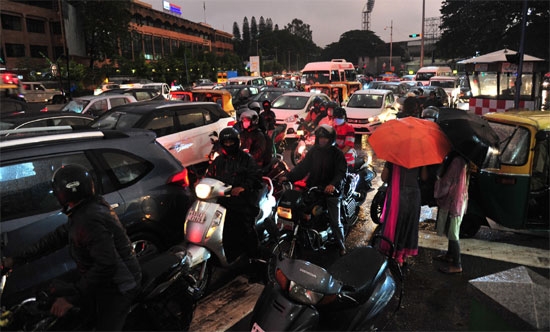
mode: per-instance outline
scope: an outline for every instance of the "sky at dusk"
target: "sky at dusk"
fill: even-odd
[[[368,0],[350,0],[170,0],[171,3],[181,7],[182,14],[180,17],[193,22],[205,22],[216,29],[233,33],[233,23],[237,22],[242,33],[242,25],[244,17],[248,18],[249,24],[254,16],[258,25],[260,17],[269,18],[282,29],[295,18],[299,19],[310,25],[313,41],[319,46],[323,48],[330,43],[337,42],[342,34],[350,30],[360,30],[362,26],[362,13]],[[370,29],[384,41],[390,42],[390,33],[393,32],[391,38],[394,42],[410,40],[409,34],[421,33],[421,25],[423,0],[375,0],[373,9],[370,15]],[[442,0],[425,0],[425,18],[439,17]],[[152,5],[155,10],[162,10],[163,0],[140,0]]]

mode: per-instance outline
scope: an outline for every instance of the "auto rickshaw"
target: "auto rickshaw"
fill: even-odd
[[[523,231],[536,232],[548,236],[550,229],[549,221],[550,161],[550,115],[543,111],[509,111],[502,113],[489,113],[484,116],[499,137],[500,153],[500,169],[488,168],[473,172],[470,178],[468,208],[463,218],[461,229],[461,237],[470,237],[476,234],[482,224],[495,228],[509,230],[513,232]]]
[[[225,112],[232,116],[235,116],[235,110],[232,101],[232,96],[230,92],[226,90],[220,89],[192,89],[193,101],[200,101],[215,102],[219,104]]]
[[[320,83],[310,85],[308,91],[318,91],[319,93],[323,93],[329,96],[332,100],[336,102],[340,105],[343,102],[349,98],[348,88],[347,85],[340,82],[341,83],[336,83],[318,84]]]

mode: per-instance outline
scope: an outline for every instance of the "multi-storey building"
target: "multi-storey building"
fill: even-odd
[[[23,1],[1,0],[0,11],[1,16],[0,39],[1,56],[7,69],[28,68],[44,65],[44,55],[54,61],[64,55],[66,48],[71,59],[83,61],[87,60],[83,35],[76,12],[72,6],[64,0],[36,1]],[[214,52],[219,55],[233,51],[232,34],[215,29],[205,24],[192,22],[175,15],[153,9],[151,5],[136,0],[132,0],[129,10],[132,14],[132,20],[129,27],[132,31],[132,40],[121,44],[120,55],[133,60],[142,52],[147,60],[154,60],[175,52],[179,47],[184,46],[193,52],[206,51]]]

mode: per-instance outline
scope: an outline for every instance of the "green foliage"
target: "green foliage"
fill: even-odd
[[[341,35],[339,41],[328,45],[321,53],[319,60],[344,59],[355,64],[359,57],[367,56],[372,57],[380,55],[385,55],[389,54],[389,46],[387,51],[386,48],[386,43],[383,41],[371,31],[363,30],[351,30]],[[394,49],[394,55],[400,55],[403,50]]]
[[[523,1],[495,1],[464,0],[460,1],[444,1],[441,11],[442,15],[442,26],[443,32],[440,40],[437,44],[438,53],[440,57],[451,59],[470,58],[478,52],[483,54],[506,48],[519,50],[522,22],[522,11]],[[528,7],[527,22],[525,36],[525,53],[547,59],[549,58],[550,31],[549,27],[550,17],[550,2],[546,0],[539,1],[527,1]]]

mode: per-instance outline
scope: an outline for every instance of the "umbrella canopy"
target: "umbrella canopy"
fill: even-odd
[[[488,166],[484,164],[487,161],[497,161],[499,158],[488,158],[498,156],[499,150],[499,140],[498,136],[485,119],[475,114],[469,113],[463,110],[451,108],[440,108],[437,122],[449,140],[456,151],[481,168]]]
[[[441,163],[451,148],[450,144],[447,138],[436,123],[430,121],[412,117],[407,117],[388,121],[380,125],[369,138],[368,141],[378,158],[380,158],[406,168],[412,168]]]

